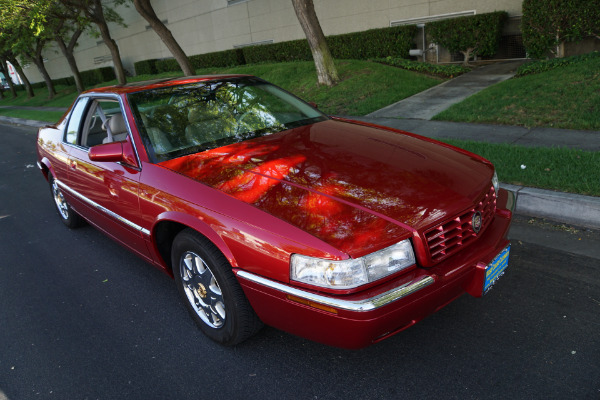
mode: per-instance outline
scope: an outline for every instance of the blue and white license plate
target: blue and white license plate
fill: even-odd
[[[485,278],[483,288],[483,294],[485,294],[503,274],[508,265],[509,254],[510,250],[510,245],[509,245],[493,259],[491,263],[487,266]]]

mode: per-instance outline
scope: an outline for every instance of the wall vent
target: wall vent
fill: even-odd
[[[271,38],[271,40],[260,41],[243,44],[232,46],[235,48],[242,48],[251,46],[264,45],[268,44],[272,44],[274,42]]]

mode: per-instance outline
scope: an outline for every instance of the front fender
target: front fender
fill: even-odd
[[[238,268],[237,262],[231,250],[217,231],[224,229],[221,223],[215,225],[216,219],[208,215],[204,215],[196,217],[179,211],[166,211],[158,215],[158,216],[151,230],[152,234],[152,238],[156,238],[157,232],[163,222],[175,223],[194,230],[206,237],[227,259],[233,268]],[[156,240],[153,239],[154,246],[157,246]]]

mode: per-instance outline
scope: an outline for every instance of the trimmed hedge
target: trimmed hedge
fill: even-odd
[[[66,77],[64,78],[52,79],[52,82],[54,86],[60,85],[69,86],[74,86],[75,82],[73,77]],[[42,80],[42,81],[30,84],[35,89],[46,88],[46,84],[44,80]],[[25,86],[23,85],[15,85],[18,89],[16,90],[21,90],[22,87],[24,91]]]
[[[449,50],[451,52],[462,52],[468,55],[493,56],[497,51],[502,32],[503,26],[508,16],[507,12],[501,11],[495,12],[435,21],[427,24],[427,31],[433,41]],[[467,58],[464,63],[468,62]],[[471,53],[468,49],[472,49]]]
[[[327,38],[329,44],[334,58],[341,59],[366,59],[384,57],[395,57],[408,58],[410,49],[414,46],[414,38],[417,33],[417,29],[416,25],[400,26],[387,28],[373,29],[364,31],[332,36]]]
[[[416,25],[383,28],[326,37],[333,57],[337,59],[359,59],[382,58],[390,56],[408,58],[410,49],[414,44],[414,38],[417,32]],[[228,67],[266,62],[312,61],[312,54],[306,39],[296,40],[241,48],[191,56],[190,61],[194,69],[210,67]],[[143,74],[182,71],[174,58],[159,60],[154,59],[141,61],[134,63],[136,75]]]
[[[517,70],[516,77],[519,77],[527,75],[535,74],[575,64],[595,58],[600,58],[600,52],[595,51],[587,54],[574,56],[563,58],[556,58],[552,59],[531,61],[520,66]]]
[[[105,67],[97,69],[80,72],[82,79],[84,82],[84,86],[92,86],[103,82],[112,80],[116,78],[112,67]],[[51,79],[54,86],[60,85],[65,86],[75,86],[75,81],[73,76]],[[42,81],[31,84],[33,89],[46,88],[45,81]],[[25,85],[19,84],[15,84],[16,91],[25,91]],[[88,75],[87,82],[84,78],[84,75]]]
[[[312,60],[312,55],[307,39],[296,40],[276,43],[252,46],[242,48],[245,61],[249,64],[254,64],[262,62],[277,62],[300,61],[307,61]]]
[[[75,81],[73,77],[72,76],[68,77],[60,78],[52,80],[53,83],[56,87],[56,85],[73,86],[75,85]]]
[[[168,59],[158,60],[155,65],[157,70],[157,73],[168,72],[182,72],[182,71],[178,63],[174,58],[172,58]]]
[[[391,56],[407,58],[410,50],[414,43],[414,37],[418,31],[415,25],[375,29],[364,31],[326,37],[333,59],[365,59]],[[271,62],[307,61],[312,60],[312,54],[306,38],[292,41],[247,47],[243,48],[245,60],[249,63]]]
[[[194,69],[213,67],[229,67],[246,64],[242,49],[232,49],[223,51],[201,54],[190,57],[190,61]]]
[[[524,46],[531,57],[536,58],[544,58],[551,53],[556,55],[556,47],[563,42],[579,41],[587,36],[600,35],[600,2],[596,0],[523,0],[523,6],[522,28]]]
[[[149,60],[144,60],[134,63],[134,68],[136,75],[153,75],[159,73],[156,65],[159,60],[157,59],[147,59]]]
[[[110,81],[116,79],[116,76],[113,67],[103,67],[99,68],[80,72],[81,77],[84,87],[88,87],[96,85],[100,83]]]

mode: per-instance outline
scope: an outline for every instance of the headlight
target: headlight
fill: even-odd
[[[497,197],[498,194],[499,188],[499,183],[497,174],[495,170],[494,171],[493,177],[492,179],[492,183]]]
[[[389,247],[357,259],[351,259],[340,261],[334,261],[310,257],[294,253],[291,258],[291,279],[308,284],[335,289],[345,289],[354,288],[367,283],[372,282],[416,264],[413,250],[409,240],[405,240]]]

